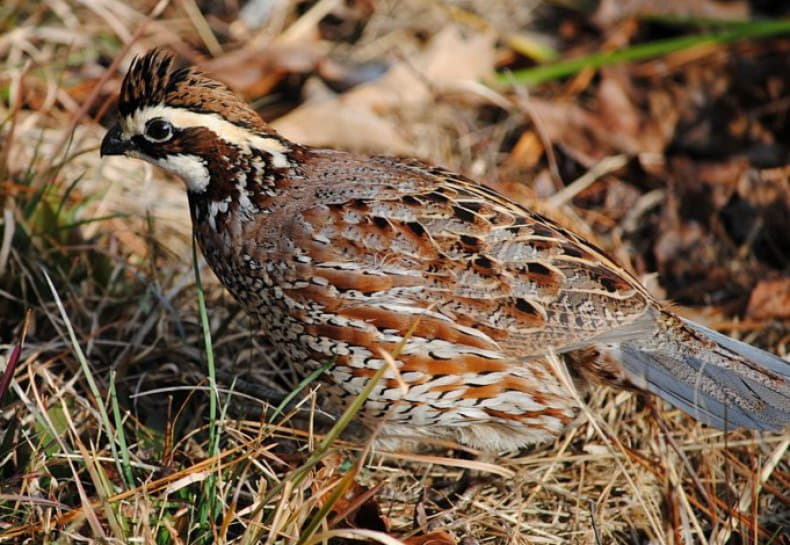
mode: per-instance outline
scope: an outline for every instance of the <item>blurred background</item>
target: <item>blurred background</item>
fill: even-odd
[[[191,228],[182,184],[147,164],[122,158],[99,159],[98,144],[115,117],[116,94],[131,59],[154,46],[165,48],[241,93],[280,133],[302,144],[422,158],[479,180],[590,238],[644,280],[653,293],[678,305],[680,313],[786,357],[790,341],[790,11],[786,2],[731,0],[328,0],[122,1],[110,0],[5,0],[0,8],[0,365],[7,370],[0,386],[0,538],[39,544],[73,536],[122,540],[130,534],[152,543],[296,541],[338,528],[377,531],[409,543],[638,543],[788,543],[790,471],[786,438],[723,437],[662,406],[660,422],[649,400],[596,390],[588,398],[600,421],[585,423],[547,450],[507,457],[495,467],[513,486],[485,485],[463,501],[425,499],[431,481],[457,477],[460,470],[450,451],[408,463],[395,456],[356,457],[351,443],[310,468],[308,481],[294,485],[289,472],[304,465],[314,444],[304,425],[282,420],[279,431],[242,420],[229,392],[219,396],[223,416],[209,416],[206,362],[191,255]],[[285,393],[298,382],[200,261],[220,383],[243,379],[254,399],[256,385]],[[340,484],[350,493],[347,504],[323,503]],[[211,454],[227,462],[225,469],[207,470],[199,464]],[[239,461],[228,453],[244,446],[249,454]],[[333,506],[306,532],[323,504]],[[291,481],[291,495],[272,492]],[[222,419],[222,440],[210,434]],[[89,507],[110,497],[109,508]]]

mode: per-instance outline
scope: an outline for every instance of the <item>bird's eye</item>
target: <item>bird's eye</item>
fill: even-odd
[[[172,124],[165,120],[160,118],[155,118],[147,121],[145,128],[145,137],[154,142],[164,142],[170,139],[173,135],[173,128]]]

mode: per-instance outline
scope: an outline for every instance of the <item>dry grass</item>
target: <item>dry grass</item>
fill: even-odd
[[[472,461],[452,456],[452,445],[440,444],[419,454],[375,451],[367,441],[331,440],[341,429],[321,424],[313,393],[270,423],[271,406],[255,395],[255,385],[284,393],[300,381],[284,367],[206,268],[202,269],[214,365],[220,377],[215,415],[210,415],[211,388],[192,263],[188,213],[181,185],[139,162],[98,159],[98,143],[105,129],[98,123],[118,86],[120,71],[133,54],[162,43],[194,60],[194,45],[216,54],[243,43],[296,42],[312,35],[322,9],[335,10],[340,3],[323,0],[303,14],[290,2],[272,2],[275,12],[254,33],[213,13],[203,16],[194,1],[148,2],[41,0],[37,2],[6,2],[0,9],[0,172],[2,215],[0,246],[0,338],[4,368],[19,354],[9,391],[0,403],[0,543],[66,543],[96,540],[112,543],[344,543],[350,538],[390,544],[444,530],[455,540],[472,537],[480,543],[714,543],[789,543],[781,528],[790,527],[788,436],[717,432],[632,394],[600,390],[590,393],[577,425],[552,445],[526,453]],[[433,106],[410,105],[392,113],[419,155],[494,181],[499,167],[498,145],[525,114],[516,107],[493,121],[479,117],[479,99],[514,103],[495,92],[471,88],[437,99]],[[456,3],[414,1],[378,4],[358,43],[337,46],[335,53],[362,62],[387,54],[407,60],[425,46],[407,30],[429,31],[459,20],[472,32],[483,32]],[[446,503],[428,492],[435,481],[459,478],[465,467],[492,477]],[[532,14],[529,6],[510,2],[510,18],[495,12],[487,23],[502,36],[523,26]],[[565,197],[554,201],[552,212],[580,221]],[[16,354],[12,348],[21,340],[26,308],[32,308],[27,335]],[[354,514],[365,501],[381,510],[381,516]],[[386,534],[372,530],[384,519],[390,528]],[[614,240],[603,242],[620,255],[623,251]]]

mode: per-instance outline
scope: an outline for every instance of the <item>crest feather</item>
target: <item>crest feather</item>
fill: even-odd
[[[194,67],[176,67],[174,57],[171,53],[158,49],[153,49],[134,59],[123,81],[119,101],[118,108],[122,116],[126,117],[145,107],[161,105],[186,109],[197,113],[216,113],[234,124],[249,128],[263,125],[261,118],[229,89],[223,84],[210,78]]]

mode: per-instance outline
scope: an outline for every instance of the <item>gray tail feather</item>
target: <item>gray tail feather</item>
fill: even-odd
[[[790,363],[774,355],[716,332],[693,322],[669,315],[674,326],[660,331],[651,342],[632,340],[623,342],[616,347],[628,378],[634,385],[655,394],[699,420],[720,429],[730,429],[742,427],[758,430],[781,431],[790,427]]]

